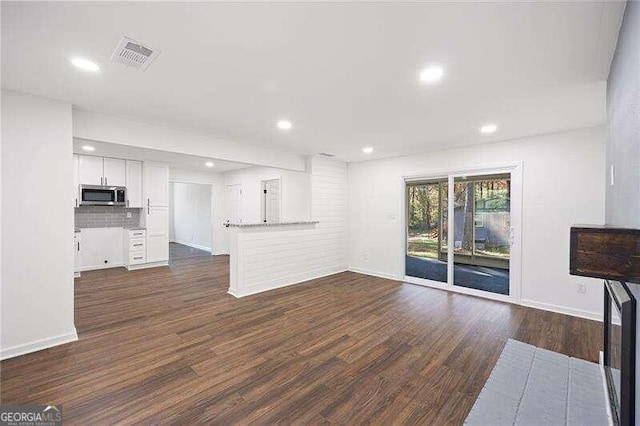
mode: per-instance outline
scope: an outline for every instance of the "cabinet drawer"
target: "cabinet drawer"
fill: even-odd
[[[146,240],[143,238],[138,238],[134,239],[130,239],[129,242],[129,250],[130,252],[141,251],[145,251],[146,249]]]
[[[146,230],[130,230],[129,229],[128,234],[130,240],[141,238],[145,238],[146,236]]]
[[[139,253],[130,253],[129,258],[129,263],[130,265],[141,264],[146,263],[146,255],[143,251]]]

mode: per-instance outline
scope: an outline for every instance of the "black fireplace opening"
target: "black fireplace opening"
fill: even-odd
[[[603,360],[609,400],[614,423],[620,425],[635,425],[635,368],[636,346],[636,300],[625,283],[620,281],[606,281],[604,295],[604,355]]]

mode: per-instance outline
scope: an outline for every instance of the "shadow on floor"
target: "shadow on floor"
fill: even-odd
[[[493,293],[507,295],[509,294],[509,271],[503,269],[457,264],[454,267],[454,284],[458,286],[491,292]],[[439,260],[422,258],[411,256],[406,256],[406,275],[446,283],[447,281],[447,263]]]

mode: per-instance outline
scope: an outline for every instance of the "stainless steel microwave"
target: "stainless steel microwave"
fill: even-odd
[[[126,187],[90,185],[79,185],[79,195],[80,205],[114,206],[126,206]]]

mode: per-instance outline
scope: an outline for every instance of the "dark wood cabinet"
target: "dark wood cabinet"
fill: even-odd
[[[570,232],[570,274],[590,277],[624,281],[629,282],[640,283],[640,229],[634,229],[610,227],[586,226],[573,226]]]

